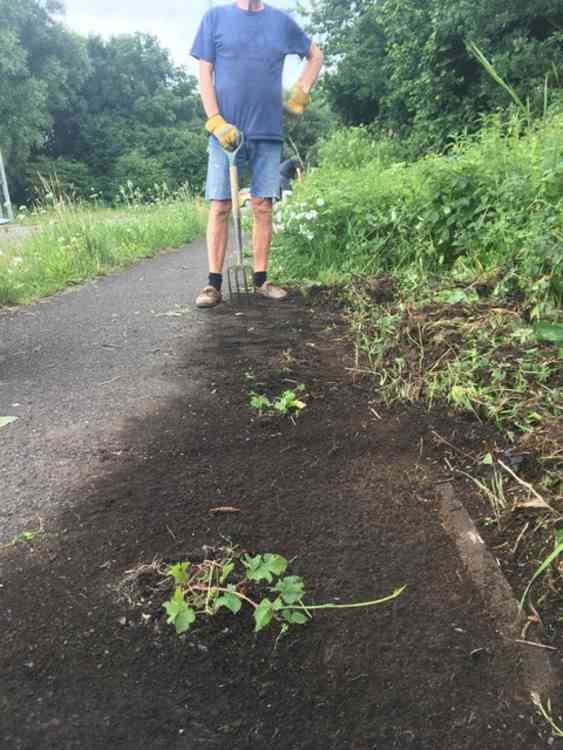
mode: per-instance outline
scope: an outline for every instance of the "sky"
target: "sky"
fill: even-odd
[[[140,32],[149,33],[157,37],[162,45],[169,49],[176,64],[187,65],[191,72],[196,73],[196,63],[190,58],[189,51],[200,21],[210,4],[210,0],[64,0],[66,12],[63,20],[68,27],[84,35],[95,33],[106,38],[118,34]],[[287,58],[284,79],[285,84],[289,86],[297,78],[301,65],[299,58]],[[287,10],[294,6],[294,0],[267,0],[269,5],[282,9]],[[233,0],[213,0],[214,6],[227,4]]]

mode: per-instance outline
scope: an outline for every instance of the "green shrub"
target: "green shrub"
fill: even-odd
[[[450,272],[463,278],[493,271],[499,275],[498,292],[526,294],[533,306],[563,301],[563,114],[553,114],[545,120],[525,130],[517,115],[507,122],[499,116],[488,119],[478,137],[460,139],[446,155],[429,155],[411,164],[400,162],[388,165],[388,142],[380,152],[364,130],[339,131],[322,149],[323,161],[287,202],[276,206],[274,270],[280,276],[323,280],[354,275],[396,272],[409,268],[425,274]],[[370,157],[362,161],[362,152]]]
[[[120,186],[131,183],[144,193],[148,192],[154,185],[171,184],[172,178],[168,170],[155,157],[150,157],[141,149],[133,149],[120,156],[116,163],[113,172],[114,186],[114,195],[118,194]]]
[[[95,192],[93,187],[95,180],[88,165],[82,162],[61,157],[54,158],[41,157],[29,165],[26,172],[26,181],[30,188],[28,198],[34,202],[45,197],[46,186],[56,184],[59,191],[80,198],[88,198]]]

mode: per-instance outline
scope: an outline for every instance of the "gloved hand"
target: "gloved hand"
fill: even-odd
[[[238,130],[234,125],[227,123],[221,115],[217,114],[207,120],[206,127],[207,131],[215,136],[223,148],[232,151],[240,144],[240,134]]]
[[[299,83],[296,83],[293,88],[290,97],[285,106],[286,110],[292,114],[300,116],[303,115],[305,108],[311,103],[311,97],[304,91]]]

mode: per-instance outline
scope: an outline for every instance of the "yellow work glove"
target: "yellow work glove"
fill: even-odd
[[[226,122],[224,118],[219,114],[207,119],[206,126],[207,131],[215,136],[223,148],[232,151],[240,144],[240,134],[237,128],[231,124]]]
[[[305,108],[311,103],[311,97],[306,93],[304,91],[299,83],[298,83],[293,86],[290,98],[285,104],[286,110],[292,114],[297,115],[303,115]]]

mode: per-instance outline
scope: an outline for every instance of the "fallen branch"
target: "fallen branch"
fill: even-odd
[[[548,645],[522,639],[515,639],[515,642],[518,643],[535,647],[553,651],[557,651],[556,647],[550,646]]]

